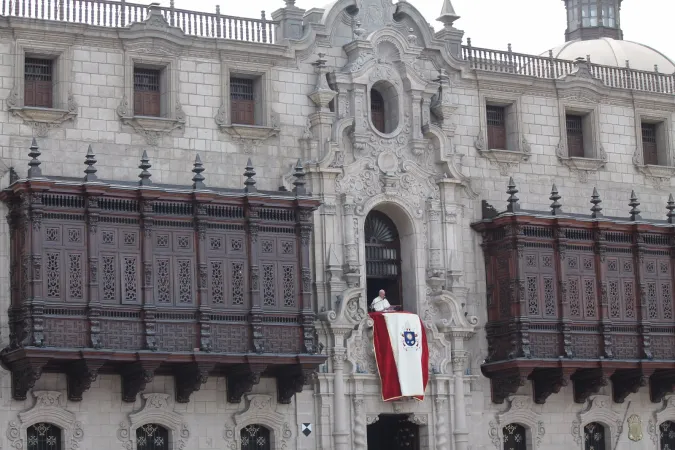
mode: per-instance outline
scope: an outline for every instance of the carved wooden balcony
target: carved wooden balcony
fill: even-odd
[[[673,299],[675,244],[675,201],[668,201],[668,221],[644,221],[639,214],[637,198],[632,195],[630,219],[602,217],[599,195],[594,191],[591,217],[562,213],[557,192],[554,187],[552,211],[548,212],[521,211],[519,207],[515,186],[511,183],[508,210],[500,214],[484,201],[483,220],[471,226],[482,234],[487,280],[487,321],[488,356],[481,370],[491,381],[493,402],[500,403],[529,380],[533,381],[534,401],[541,403],[572,381],[575,401],[582,402],[611,381],[614,401],[621,403],[629,394],[648,384],[652,402],[660,402],[675,384],[675,323]]]
[[[200,160],[195,161],[193,188],[151,185],[147,156],[142,161],[140,183],[112,183],[96,181],[93,153],[88,154],[85,179],[42,178],[35,144],[28,179],[15,180],[0,196],[8,206],[11,237],[11,272],[10,343],[2,352],[2,364],[12,372],[13,398],[23,400],[43,371],[67,373],[69,398],[78,401],[99,372],[122,374],[122,398],[131,403],[155,374],[171,374],[175,377],[177,402],[186,402],[210,375],[226,376],[228,401],[237,402],[263,376],[277,377],[279,401],[288,404],[326,357],[318,355],[311,291],[309,248],[313,212],[320,203],[305,193],[302,167],[296,168],[296,192],[257,192],[253,170],[249,161],[244,190],[206,189]]]

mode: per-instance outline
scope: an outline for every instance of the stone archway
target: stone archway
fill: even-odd
[[[367,426],[367,450],[418,450],[421,448],[420,443],[420,426],[412,422],[407,414],[381,414],[378,419]]]
[[[367,297],[369,301],[377,296],[380,289],[384,289],[391,305],[402,305],[401,253],[401,248],[398,230],[393,221],[384,213],[373,209],[367,216],[364,225],[364,240],[366,259],[366,273]]]

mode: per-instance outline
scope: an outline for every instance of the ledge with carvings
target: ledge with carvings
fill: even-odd
[[[600,198],[596,190],[591,198],[591,215],[565,214],[555,185],[551,197],[551,211],[527,211],[520,209],[514,184],[511,180],[508,210],[500,213],[484,201],[482,220],[471,225],[482,234],[487,286],[487,322],[488,356],[480,369],[491,381],[493,402],[501,403],[531,380],[535,402],[544,403],[549,395],[572,383],[575,402],[582,402],[611,381],[615,402],[622,403],[628,395],[648,385],[652,401],[659,403],[675,384],[675,339],[673,287],[675,283],[673,256],[675,252],[675,201],[669,199],[667,221],[645,220],[640,217],[636,195],[631,193],[629,218],[603,216]]]
[[[177,402],[186,402],[210,375],[226,376],[228,402],[238,402],[264,375],[277,378],[279,402],[288,404],[326,357],[318,354],[309,257],[313,213],[320,203],[305,191],[303,167],[297,166],[294,192],[265,192],[255,189],[254,170],[249,160],[244,190],[207,188],[199,156],[195,162],[192,188],[151,184],[147,154],[142,157],[140,183],[114,183],[96,179],[95,157],[89,149],[84,179],[43,178],[37,145],[33,142],[28,179],[15,180],[0,196],[9,209],[11,270],[10,343],[0,354],[3,366],[12,372],[12,397],[23,400],[43,372],[67,373],[69,399],[79,401],[99,372],[121,374],[123,400],[132,403],[156,373],[175,376]]]

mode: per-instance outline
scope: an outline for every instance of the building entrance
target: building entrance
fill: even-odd
[[[380,415],[378,421],[367,427],[367,438],[368,450],[419,450],[419,427],[409,421],[406,415]]]

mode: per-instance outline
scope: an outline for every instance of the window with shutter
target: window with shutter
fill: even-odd
[[[53,61],[48,59],[26,58],[24,69],[24,105],[28,107],[33,107],[52,108],[53,100],[53,80],[52,76],[53,68]]]
[[[605,450],[606,444],[605,428],[602,424],[595,422],[587,424],[584,428],[584,434],[585,450]]]
[[[230,78],[231,120],[233,124],[255,125],[255,103],[254,80],[245,78]]]
[[[148,69],[134,68],[134,114],[138,116],[147,116],[160,117],[160,112],[161,97],[160,90],[160,70],[156,69]]]
[[[486,110],[487,118],[488,140],[488,149],[500,149],[505,150],[507,149],[506,142],[505,108],[500,106],[487,105]]]
[[[658,165],[657,129],[657,124],[643,122],[641,125],[644,163],[646,165]]]
[[[566,117],[566,121],[568,153],[568,157],[585,157],[584,141],[583,136],[583,119],[581,116],[568,114]]]
[[[371,91],[371,119],[375,128],[379,131],[383,133],[385,132],[385,111],[384,100],[381,94],[377,90],[373,89]]]

